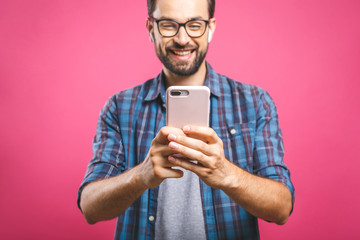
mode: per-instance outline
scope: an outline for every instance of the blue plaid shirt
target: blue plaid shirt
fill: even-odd
[[[284,148],[275,105],[267,92],[257,87],[238,82],[216,73],[207,63],[207,76],[204,85],[211,89],[210,127],[214,129],[223,142],[225,155],[227,159],[250,173],[279,181],[288,187],[294,199],[294,188],[291,182],[289,170],[283,161]],[[149,80],[143,84],[116,94],[110,98],[101,111],[93,144],[94,157],[90,162],[84,179],[80,187],[78,197],[78,205],[83,187],[94,180],[108,178],[119,174],[137,165],[144,160],[154,137],[161,128],[166,125],[165,80],[162,72],[156,78]],[[200,186],[207,239],[258,239],[259,235],[257,218],[250,214],[220,190],[212,188],[200,181]],[[115,234],[115,239],[154,239],[158,191],[159,187],[147,190],[123,214],[118,217]]]

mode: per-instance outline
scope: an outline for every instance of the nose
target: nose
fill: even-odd
[[[184,26],[181,26],[179,29],[179,30],[176,36],[175,37],[175,42],[182,46],[183,46],[189,43],[190,39],[190,38],[185,29]]]

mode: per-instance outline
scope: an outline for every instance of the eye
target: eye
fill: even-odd
[[[169,21],[163,21],[159,23],[159,27],[165,29],[177,29],[177,24],[173,22]]]
[[[194,30],[202,28],[201,27],[201,26],[196,24],[192,24],[188,26],[189,28]]]
[[[189,22],[187,25],[187,28],[192,31],[196,31],[202,29],[203,25],[204,25],[203,22],[199,21],[191,21],[193,22]]]

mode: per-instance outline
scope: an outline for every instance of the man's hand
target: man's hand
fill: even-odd
[[[183,176],[183,171],[170,168],[176,166],[168,161],[168,156],[175,153],[168,146],[169,143],[168,136],[170,132],[179,136],[185,135],[181,129],[167,127],[163,127],[153,140],[149,151],[144,161],[140,164],[116,176],[92,182],[85,186],[82,192],[80,205],[84,215],[89,224],[93,224],[99,221],[111,219],[121,214],[147,189],[156,187],[166,178],[179,178]]]
[[[176,153],[169,148],[169,134],[185,137],[185,135],[181,129],[170,127],[164,127],[160,129],[157,135],[153,140],[146,158],[139,167],[141,167],[141,173],[142,179],[147,188],[153,188],[158,186],[164,179],[169,178],[181,178],[183,175],[183,171],[176,169],[172,169],[170,168],[176,166],[168,160],[169,155]]]
[[[282,183],[269,179],[253,175],[233,164],[225,158],[222,142],[213,129],[205,127],[189,126],[183,128],[183,132],[187,135],[172,134],[168,134],[169,148],[185,157],[198,162],[194,163],[186,159],[182,159],[170,154],[168,158],[171,163],[175,165],[191,171],[198,175],[205,183],[211,187],[221,189],[231,198],[242,206],[246,210],[255,216],[266,220],[275,222],[278,224],[284,224],[288,217],[292,207],[290,191]]]
[[[213,129],[207,127],[187,126],[182,129],[185,134],[176,134],[172,133],[168,135],[169,144],[168,145],[170,149],[177,153],[181,154],[185,157],[194,161],[197,161],[198,163],[191,162],[191,161],[170,155],[168,158],[169,162],[175,165],[191,171],[198,175],[200,179],[204,181],[208,185],[214,188],[220,188],[225,183],[227,178],[232,175],[233,170],[235,166],[225,158],[222,141]]]

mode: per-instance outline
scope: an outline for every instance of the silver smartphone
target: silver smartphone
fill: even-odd
[[[181,128],[187,125],[205,126],[209,126],[210,99],[210,89],[205,86],[172,86],[167,89],[166,96],[166,114],[167,126]]]

